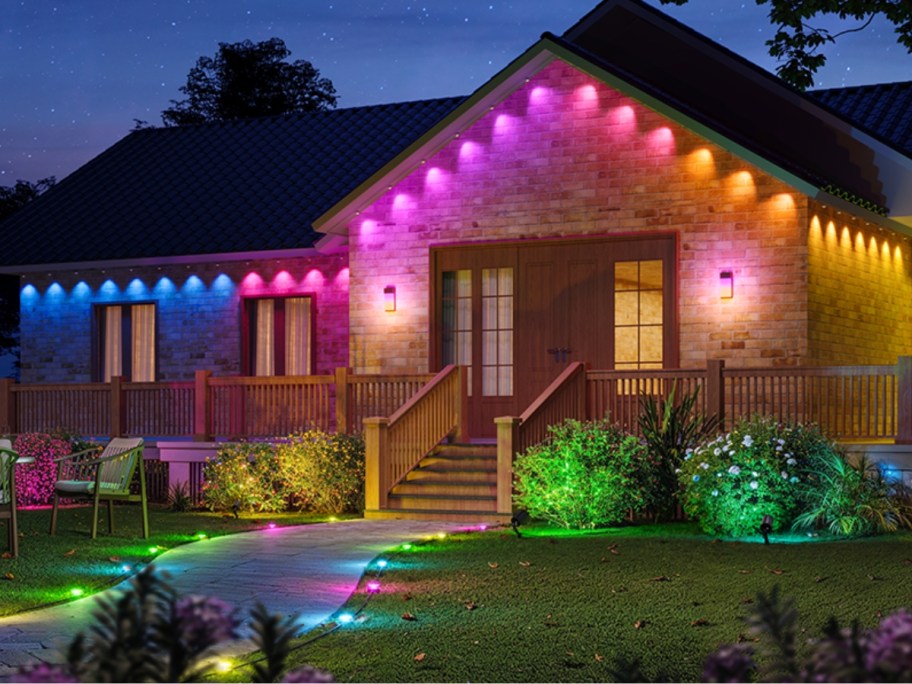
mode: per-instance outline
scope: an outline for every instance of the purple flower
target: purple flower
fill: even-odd
[[[186,596],[176,602],[174,610],[180,636],[191,652],[198,653],[222,641],[234,638],[239,622],[235,616],[235,610],[228,604],[216,598],[203,596]]]
[[[322,683],[335,682],[334,677],[328,672],[313,667],[309,665],[305,665],[287,673],[282,681],[288,683]]]
[[[702,682],[745,682],[751,680],[751,673],[755,670],[756,666],[753,660],[753,649],[746,644],[726,644],[710,654],[705,662],[702,678]]]
[[[61,666],[44,663],[26,668],[22,666],[19,670],[13,681],[27,683],[74,683],[80,681],[70,673],[69,670]]]
[[[870,675],[877,675],[877,681],[912,681],[912,613],[903,609],[888,616],[882,620],[879,627],[869,632],[867,640],[866,659],[866,667]]]
[[[806,662],[801,677],[801,681],[822,683],[829,682],[853,682],[868,680],[862,664],[856,662],[855,654],[859,649],[863,651],[866,642],[864,634],[859,634],[857,647],[853,644],[852,633],[851,629],[842,629],[838,635],[822,639],[813,644],[813,650]]]

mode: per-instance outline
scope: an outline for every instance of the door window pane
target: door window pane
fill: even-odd
[[[513,268],[489,268],[482,270],[482,396],[513,396]]]
[[[468,394],[472,395],[472,290],[471,271],[467,269],[442,273],[442,315],[441,338],[441,359],[444,365],[451,364],[466,366]]]
[[[661,368],[663,364],[664,312],[663,260],[615,262],[615,291],[614,295],[615,335],[614,365],[616,369]]]

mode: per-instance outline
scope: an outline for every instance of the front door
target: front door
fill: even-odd
[[[587,240],[545,241],[505,245],[434,249],[436,298],[434,355],[439,367],[451,362],[469,367],[470,432],[475,438],[495,435],[494,418],[499,415],[519,415],[571,361],[580,361],[599,369],[644,369],[677,365],[675,324],[675,237]]]

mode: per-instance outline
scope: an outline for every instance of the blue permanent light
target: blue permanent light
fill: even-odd
[[[347,624],[351,623],[354,619],[353,615],[349,613],[343,613],[338,616],[338,622],[342,624]]]
[[[214,278],[211,288],[213,292],[221,294],[230,294],[234,289],[234,284],[230,277],[223,273]]]
[[[79,281],[74,287],[72,291],[72,297],[79,299],[88,297],[91,293],[91,289],[88,284],[84,281]]]
[[[200,292],[204,290],[205,286],[202,280],[197,275],[192,275],[187,278],[182,289],[187,292]]]
[[[46,294],[50,297],[59,298],[65,295],[65,292],[62,286],[57,282],[53,282],[48,288]]]
[[[29,301],[34,299],[38,297],[38,290],[31,284],[26,284],[22,289],[20,293],[20,297],[21,301]]]
[[[145,295],[147,292],[147,288],[144,282],[138,278],[134,278],[127,287],[126,292],[128,295],[137,296]]]
[[[884,481],[892,484],[902,482],[903,478],[903,472],[894,464],[887,462],[880,462],[878,465],[881,475]]]
[[[119,293],[119,288],[111,279],[107,279],[101,286],[99,289],[99,293],[104,296],[108,297],[117,296]]]

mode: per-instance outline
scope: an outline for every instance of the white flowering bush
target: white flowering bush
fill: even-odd
[[[683,490],[683,506],[686,513],[698,522],[705,532],[716,535],[735,537],[757,534],[765,515],[772,516],[772,532],[789,528],[800,509],[800,483],[810,454],[836,448],[815,427],[783,425],[773,419],[759,416],[738,423],[731,431],[687,453],[678,474]]]

